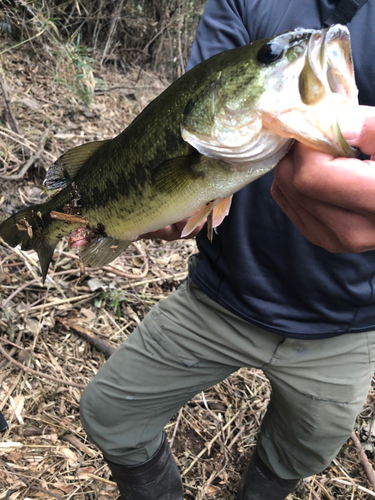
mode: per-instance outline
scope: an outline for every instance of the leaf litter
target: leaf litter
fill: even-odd
[[[10,428],[0,436],[0,500],[33,499],[117,499],[117,490],[100,453],[87,439],[79,420],[79,401],[83,388],[102,366],[106,357],[125,340],[153,305],[175,290],[186,275],[188,257],[197,251],[194,240],[181,240],[176,242],[144,241],[134,244],[111,265],[99,270],[88,269],[86,277],[81,281],[77,258],[62,241],[56,250],[52,270],[42,287],[36,254],[0,245],[0,379],[1,389],[0,408]],[[94,98],[89,108],[78,103],[74,90],[51,82],[51,73],[25,50],[0,58],[1,75],[7,88],[11,104],[22,134],[13,131],[6,116],[0,120],[0,220],[23,206],[46,198],[40,187],[47,168],[63,151],[87,141],[109,138],[120,132],[167,83],[158,75],[136,68],[126,73],[96,65],[95,71],[106,85]],[[256,443],[256,436],[270,396],[270,385],[260,370],[241,369],[220,384],[198,395],[186,404],[167,426],[167,434],[184,479],[186,500],[234,500],[237,481]],[[375,499],[375,488],[370,484],[357,448],[351,438],[343,447],[331,466],[320,474],[304,480],[288,500],[325,499]],[[372,465],[375,441],[374,408],[374,380],[366,404],[357,419],[355,430]],[[106,356],[93,347],[84,335],[90,334],[109,348]],[[18,180],[12,180],[32,157],[36,158]]]

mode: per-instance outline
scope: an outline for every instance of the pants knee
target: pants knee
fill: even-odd
[[[84,391],[81,397],[80,402],[80,417],[82,425],[90,441],[100,447],[96,438],[98,431],[98,426],[96,420],[96,416],[102,413],[99,402],[98,398],[96,398],[93,389],[93,384],[91,381]]]
[[[82,394],[80,405],[80,416],[83,427],[90,441],[101,450],[105,458],[117,464],[134,465],[148,460],[155,452],[160,444],[163,429],[152,429],[148,421],[144,422],[139,417],[139,412],[132,406],[123,401],[121,405],[114,404],[111,399],[102,394],[96,384],[97,380],[93,379]]]

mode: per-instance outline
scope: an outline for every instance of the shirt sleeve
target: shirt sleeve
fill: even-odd
[[[206,59],[218,53],[250,43],[250,37],[247,29],[244,23],[244,0],[208,0],[202,17],[197,30],[190,57],[187,66],[187,70]]]

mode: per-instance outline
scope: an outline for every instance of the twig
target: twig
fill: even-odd
[[[61,384],[70,386],[81,389],[85,389],[86,385],[74,383],[74,382],[65,381],[32,369],[20,363],[15,360],[0,346],[0,352],[6,359],[19,368],[35,376],[42,378]]]
[[[62,437],[63,440],[66,441],[79,450],[83,453],[84,453],[93,458],[97,455],[96,451],[88,447],[83,443],[75,436],[72,434],[67,434]]]
[[[177,419],[175,424],[173,434],[170,443],[170,448],[172,449],[175,438],[179,424],[179,422],[180,422],[183,410],[183,406],[179,411]]]
[[[8,112],[12,123],[10,124],[13,131],[17,133],[18,135],[22,135],[20,130],[16,119],[12,109],[10,100],[5,86],[3,80],[0,75],[0,85],[2,90],[5,103]]]
[[[120,17],[121,17],[121,12],[123,5],[123,1],[125,0],[121,0],[118,5],[111,22],[109,33],[103,53],[101,60],[101,66],[102,64],[105,59],[110,46],[111,40],[114,33]]]
[[[21,339],[23,334],[22,330],[20,331],[19,332],[16,341],[16,346],[18,342],[20,342]],[[17,352],[17,348],[16,347],[12,347],[9,354],[11,356],[13,356],[14,353]],[[7,361],[5,360],[4,360],[0,362],[0,370],[6,365]],[[4,339],[2,338],[2,340],[6,340]],[[0,408],[1,410],[1,405]]]
[[[351,437],[358,452],[363,466],[370,484],[374,487],[375,487],[375,476],[374,471],[367,457],[366,453],[365,453],[361,444],[354,430],[351,435]]]
[[[30,149],[32,151],[37,151],[37,147],[34,142],[31,141],[9,129],[3,128],[5,127],[0,126],[0,134],[10,140],[14,141],[23,146],[26,148]],[[44,151],[44,155],[50,158],[51,161],[55,161],[56,158],[57,157],[48,151]]]
[[[375,493],[372,491],[368,489],[357,484],[353,481],[352,482],[340,479],[335,478],[331,478],[328,480],[332,481],[345,485],[350,486],[354,486],[358,489],[370,495],[370,496],[375,497]]]
[[[87,476],[92,479],[102,482],[103,482],[110,485],[116,486],[118,484],[114,482],[100,477],[90,473],[88,473]]]
[[[5,309],[6,305],[17,295],[23,290],[29,286],[34,284],[40,282],[40,279],[33,279],[35,280],[28,281],[15,290],[3,301],[2,308]],[[24,264],[23,262],[22,265]]]
[[[4,500],[9,500],[12,494],[18,491],[15,489],[9,489],[6,494],[4,498]]]
[[[40,155],[38,152],[37,154],[30,158],[29,159],[23,166],[20,172],[17,174],[12,175],[0,174],[0,178],[4,180],[21,180],[28,170],[36,161],[40,159]]]
[[[103,340],[99,338],[89,331],[78,325],[74,325],[72,321],[67,320],[63,320],[62,318],[57,316],[55,319],[64,326],[65,329],[73,332],[85,340],[97,350],[102,353],[105,357],[107,359],[112,355],[115,349],[111,347],[108,343]]]
[[[35,155],[30,158],[29,159],[23,166],[20,172],[16,174],[12,175],[0,174],[0,178],[2,179],[9,180],[18,180],[22,179],[30,167],[38,160],[39,160],[43,152],[46,139],[48,135],[50,129],[48,128],[43,135],[43,136],[40,142],[40,145],[39,149]]]
[[[82,224],[82,225],[86,226],[88,225],[88,221],[85,217],[69,214],[64,213],[55,211],[51,211],[50,214],[51,218],[67,222],[74,223]]]
[[[59,500],[63,500],[63,497],[43,488],[34,485],[25,479],[21,474],[17,473],[15,469],[9,465],[4,461],[0,459],[0,463],[7,469],[11,472],[15,474],[28,488],[32,488]]]
[[[75,302],[84,301],[89,298],[93,298],[97,295],[96,294],[92,292],[93,293],[89,293],[74,297],[56,300],[47,304],[45,304],[29,307],[28,309],[23,309],[19,311],[18,310],[19,314],[23,314],[27,310],[28,310],[28,312],[37,310],[50,308],[59,305]]]
[[[180,280],[184,279],[187,275],[187,271],[183,271],[175,274],[169,277],[163,277],[148,279],[140,281],[138,281],[134,283],[130,283],[126,285],[121,287],[122,290],[126,290],[137,286],[164,281],[167,281],[171,279]]]
[[[46,28],[45,28],[35,35],[31,37],[4,50],[0,52],[0,55],[2,55],[5,53],[9,52],[30,41],[35,39],[41,35],[46,31]]]
[[[184,477],[199,459],[211,446],[222,434],[222,430],[223,432],[235,419],[238,415],[239,413],[238,411],[225,425],[211,440],[201,451],[194,459],[189,466],[182,474]]]
[[[19,384],[22,374],[22,372],[20,372],[16,379],[9,390],[7,392],[4,396],[3,400],[0,404],[0,412],[4,408],[7,402],[9,397],[11,396],[13,392]]]
[[[234,445],[245,430],[245,426],[246,425],[242,426],[236,435],[228,445],[227,448],[230,451],[233,446]]]
[[[312,483],[317,485],[319,489],[319,493],[323,492],[327,498],[328,500],[332,500],[332,497],[328,490],[326,489],[324,485],[319,482],[316,477],[315,475]],[[311,490],[311,491],[314,496],[318,500],[322,497],[320,496],[319,496],[313,491],[315,490]]]

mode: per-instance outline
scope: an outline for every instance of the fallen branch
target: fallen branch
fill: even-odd
[[[69,443],[76,448],[81,451],[81,452],[86,454],[92,458],[96,457],[97,453],[97,452],[92,449],[88,447],[83,443],[75,436],[72,434],[67,434],[62,437],[63,440]]]
[[[26,372],[38,377],[42,378],[61,384],[81,389],[85,389],[86,385],[76,383],[63,380],[43,373],[39,371],[34,370],[20,363],[14,359],[0,346],[0,353],[9,361],[14,365]]]
[[[374,471],[360,442],[359,439],[356,434],[354,430],[351,435],[351,437],[357,450],[368,479],[370,483],[374,488],[375,486],[375,476]]]
[[[79,336],[85,340],[98,351],[102,353],[105,357],[107,359],[112,355],[115,349],[111,347],[108,343],[103,340],[99,338],[91,332],[78,325],[74,324],[72,320],[65,320],[57,316],[55,320],[62,324],[66,330],[71,331]]]

